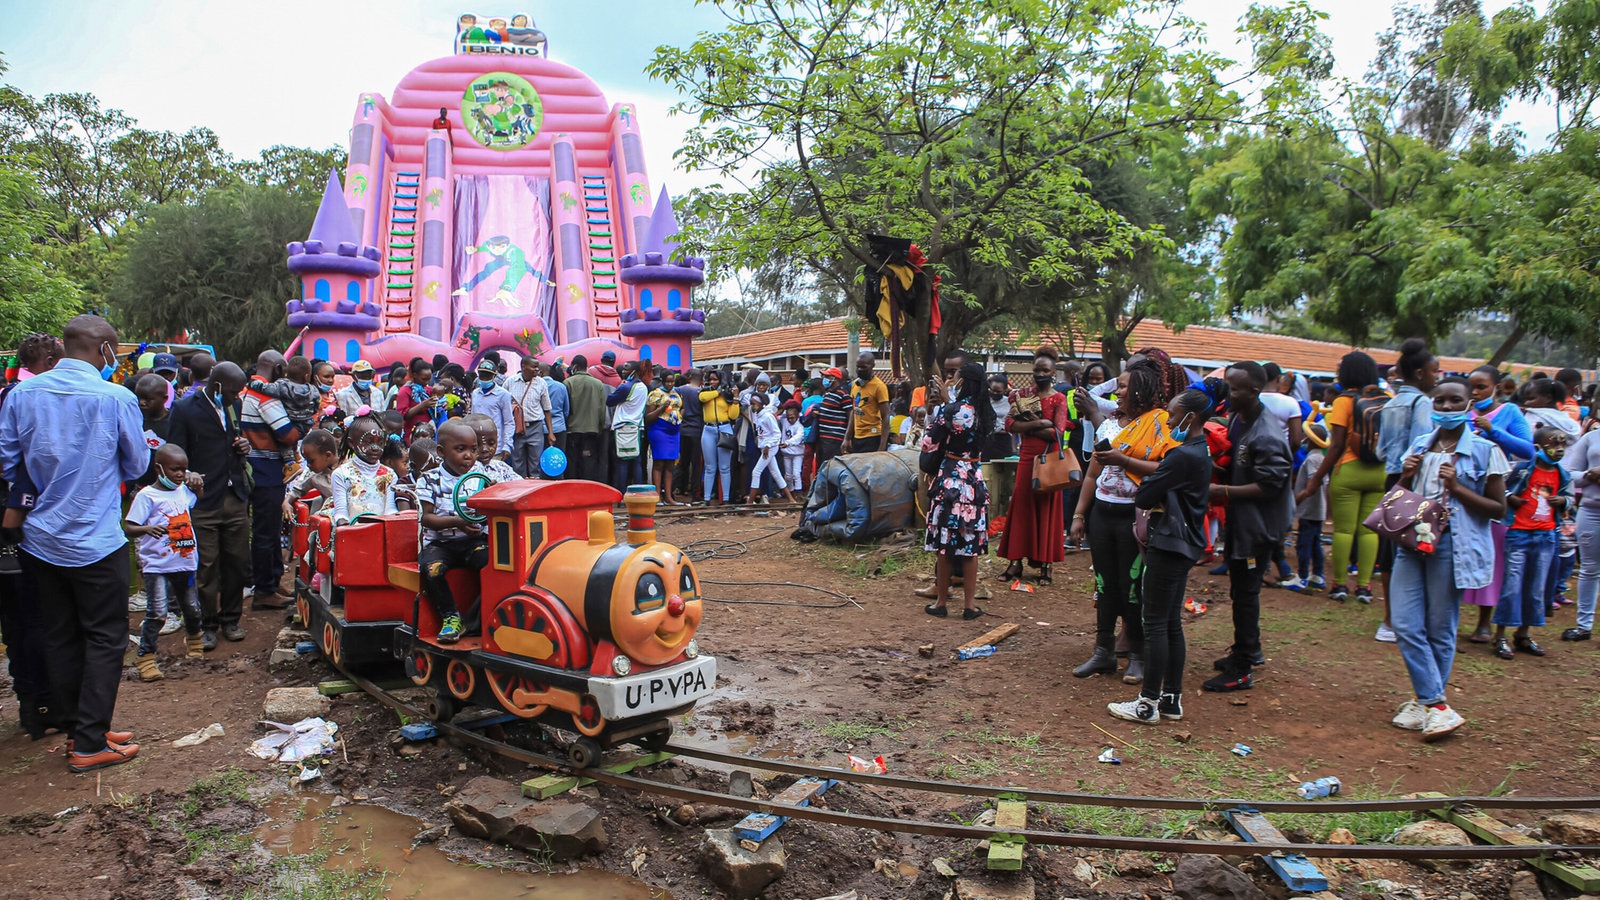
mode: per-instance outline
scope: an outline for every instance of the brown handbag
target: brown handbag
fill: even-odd
[[[1387,493],[1362,525],[1406,549],[1422,553],[1432,553],[1449,522],[1451,510],[1447,504],[1429,500],[1415,492],[1397,485]]]
[[[1064,441],[1058,441],[1055,450],[1048,450],[1034,459],[1032,471],[1032,487],[1034,491],[1044,493],[1063,490],[1081,482],[1082,477],[1081,466],[1076,454],[1066,449]]]

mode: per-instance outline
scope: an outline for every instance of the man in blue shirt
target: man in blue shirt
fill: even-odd
[[[480,362],[477,371],[477,380],[471,399],[471,412],[488,416],[493,422],[496,429],[496,445],[494,458],[504,461],[510,458],[516,436],[512,394],[496,383],[497,370],[494,361],[487,358]]]
[[[564,381],[565,375],[563,367],[558,363],[551,366],[545,378],[551,403],[551,408],[549,426],[550,442],[566,453],[567,418],[570,412],[570,399]]]
[[[70,320],[64,331],[65,357],[50,371],[21,384],[10,393],[0,415],[0,464],[8,481],[32,484],[36,491],[22,527],[23,560],[36,579],[44,628],[46,663],[72,737],[67,760],[71,771],[84,772],[129,761],[139,752],[131,733],[110,731],[126,647],[129,571],[120,519],[120,484],[143,476],[149,455],[134,394],[102,377],[116,365],[117,334],[110,324],[98,316],[82,315]]]

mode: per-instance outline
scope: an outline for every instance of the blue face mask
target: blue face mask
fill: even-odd
[[[1434,411],[1431,415],[1431,420],[1436,427],[1443,430],[1449,430],[1462,427],[1468,423],[1468,414],[1464,412],[1442,413]]]
[[[1474,409],[1481,411],[1486,411],[1493,405],[1494,399],[1492,395],[1480,401],[1477,401],[1472,404]]]
[[[1171,438],[1178,443],[1184,443],[1189,435],[1191,429],[1187,428],[1180,429],[1176,428],[1170,428],[1169,433]]]
[[[322,384],[317,384],[317,389],[320,394],[326,394],[330,393],[332,389],[331,386]]]
[[[117,367],[115,357],[115,353],[113,352],[111,362],[101,367],[100,374],[103,380],[110,381],[115,373]],[[102,344],[102,347],[108,347],[108,344]]]
[[[479,387],[480,392],[487,393],[495,386],[492,378],[485,380],[480,380]]]
[[[1543,449],[1537,450],[1537,457],[1539,461],[1552,466],[1557,465],[1564,456],[1565,450],[1564,448],[1553,455],[1553,456]]]
[[[224,404],[219,392],[207,391],[206,394],[217,408],[223,408]]]
[[[824,378],[822,381],[822,385],[825,389],[827,388],[831,388],[833,384],[833,378]]]
[[[158,469],[157,478],[157,483],[162,489],[170,491],[178,489],[178,485],[166,475],[164,471]]]
[[[371,388],[373,381],[371,378],[356,378],[353,382],[357,389],[363,391],[369,390]]]

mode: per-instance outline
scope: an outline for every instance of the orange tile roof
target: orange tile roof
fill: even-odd
[[[1194,367],[1219,365],[1238,360],[1274,361],[1286,369],[1318,374],[1335,373],[1340,359],[1353,348],[1348,345],[1259,332],[1207,326],[1190,326],[1176,333],[1159,320],[1147,319],[1136,325],[1127,343],[1130,350],[1151,346],[1160,347],[1181,363]],[[693,359],[715,362],[844,351],[849,341],[843,317],[820,321],[695,342],[693,346]],[[1070,345],[1079,359],[1097,358],[1099,342],[1078,337],[1072,341],[1046,330],[1041,339],[1056,341],[1063,350]],[[1483,360],[1442,356],[1440,363],[1443,371],[1464,372],[1483,364]],[[1500,367],[1519,374],[1538,370],[1552,375],[1558,368],[1513,362]],[[1361,348],[1381,364],[1393,363],[1397,357],[1395,349]],[[1025,335],[1012,331],[1002,345],[1018,348]],[[1026,335],[1028,341],[1041,340],[1040,335]],[[866,337],[862,346],[870,346],[873,339]]]

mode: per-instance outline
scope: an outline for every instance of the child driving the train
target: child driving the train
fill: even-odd
[[[462,620],[447,579],[448,572],[453,569],[482,570],[488,559],[487,539],[481,525],[463,517],[457,503],[456,488],[464,477],[473,472],[487,474],[479,463],[479,435],[467,421],[451,419],[438,430],[437,449],[440,465],[423,474],[417,481],[416,493],[420,511],[421,546],[418,558],[422,592],[442,621],[437,641],[442,644],[456,643],[463,634]]]

